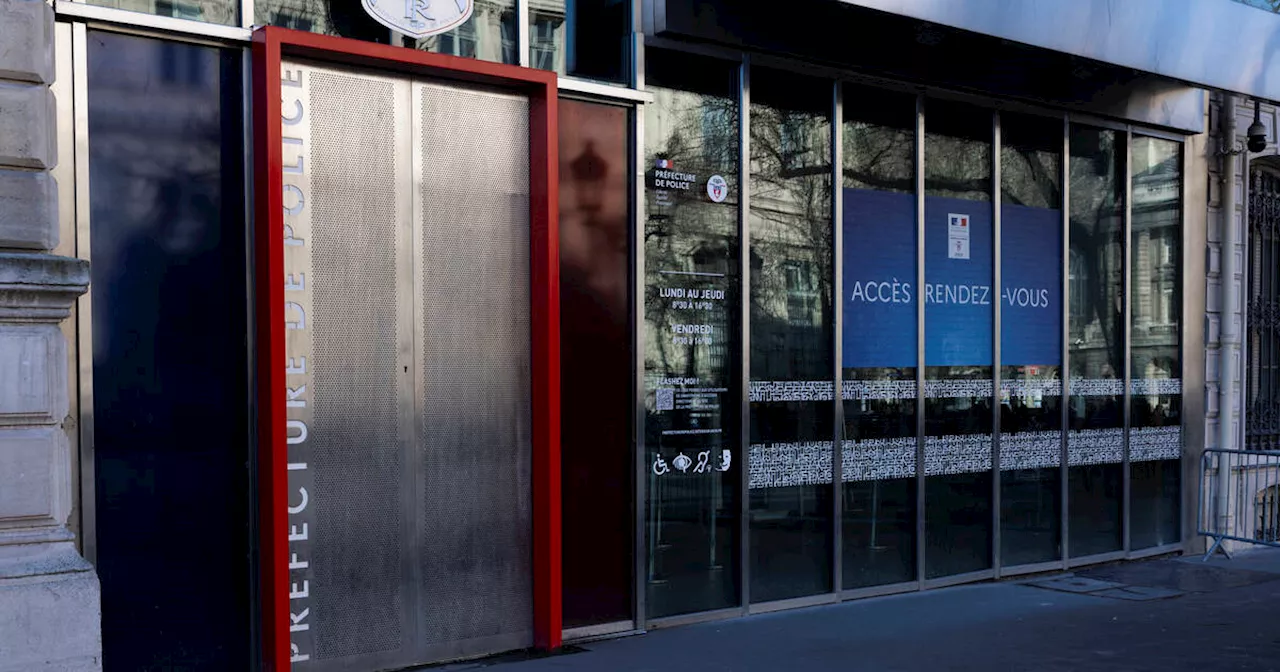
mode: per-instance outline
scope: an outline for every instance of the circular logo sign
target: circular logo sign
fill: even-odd
[[[718,203],[722,202],[727,198],[728,192],[727,181],[721,175],[713,175],[708,179],[706,188],[708,197],[714,202]]]

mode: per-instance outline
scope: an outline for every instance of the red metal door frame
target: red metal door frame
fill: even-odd
[[[266,26],[253,31],[253,67],[256,284],[255,301],[258,362],[258,484],[260,528],[261,612],[264,670],[279,672],[290,669],[290,582],[287,534],[288,488],[286,426],[282,132],[280,83],[282,59],[287,56],[374,69],[378,71],[495,86],[527,95],[530,101],[530,255],[532,409],[533,615],[535,646],[551,650],[561,645],[560,384],[559,335],[558,131],[556,74],[549,72]]]

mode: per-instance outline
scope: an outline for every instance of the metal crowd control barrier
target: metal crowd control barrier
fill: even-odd
[[[1205,561],[1220,549],[1230,558],[1229,548],[1222,546],[1226,541],[1280,547],[1280,451],[1206,449],[1201,462],[1198,489],[1199,512],[1198,533],[1214,540],[1204,557]]]

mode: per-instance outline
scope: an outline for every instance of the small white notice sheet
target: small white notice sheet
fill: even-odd
[[[950,213],[948,217],[948,257],[952,259],[961,259],[968,260],[970,256],[970,215]]]

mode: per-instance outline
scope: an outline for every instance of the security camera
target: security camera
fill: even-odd
[[[1266,130],[1265,126],[1256,120],[1247,130],[1247,147],[1250,152],[1258,153],[1264,151],[1268,145]]]
[[[1260,122],[1260,101],[1254,100],[1255,111],[1254,120],[1247,130],[1247,147],[1250,152],[1262,152],[1267,147],[1267,138],[1266,127]]]

